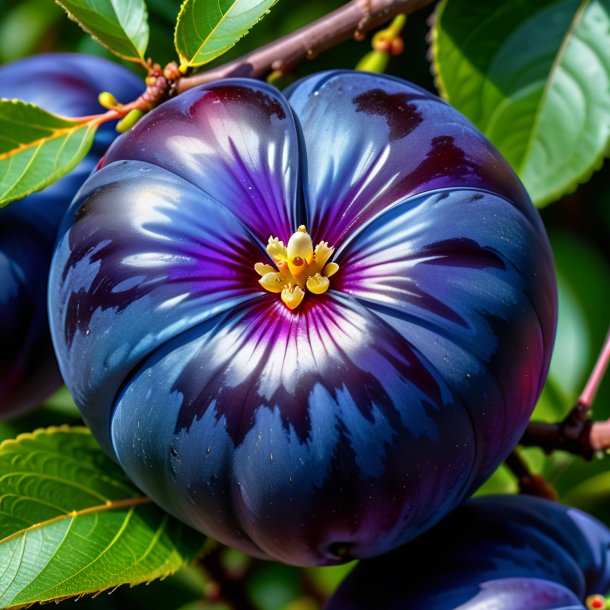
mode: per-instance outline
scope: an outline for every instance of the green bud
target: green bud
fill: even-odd
[[[123,133],[127,131],[133,127],[144,114],[141,110],[133,109],[121,120],[117,124],[116,129],[119,133]]]
[[[385,72],[389,61],[390,53],[373,50],[363,56],[355,67],[355,70],[381,73]]]
[[[115,108],[119,103],[113,95],[107,91],[99,93],[98,100],[101,106],[109,110]]]

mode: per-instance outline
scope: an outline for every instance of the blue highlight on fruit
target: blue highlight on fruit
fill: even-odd
[[[508,454],[523,432],[546,378],[556,325],[556,290],[551,252],[540,218],[515,174],[485,138],[447,103],[417,87],[393,77],[337,70],[307,77],[281,93],[265,83],[234,78],[193,89],[159,106],[111,146],[100,169],[89,178],[70,206],[56,247],[49,293],[52,333],[63,377],[96,438],[144,492],[169,512],[212,537],[253,554],[298,565],[321,565],[386,553],[427,530],[469,496]],[[302,225],[314,246],[325,241],[337,266],[324,292],[309,291],[293,310],[258,280],[278,267],[267,249],[271,237],[287,245]],[[312,265],[308,251],[291,257],[291,277],[299,276],[299,260]]]

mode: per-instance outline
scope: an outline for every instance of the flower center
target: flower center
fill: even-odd
[[[258,283],[269,292],[281,293],[281,299],[291,310],[299,306],[303,299],[307,290],[315,294],[322,294],[328,290],[330,283],[329,278],[337,272],[339,268],[338,264],[328,261],[334,251],[325,241],[320,242],[314,249],[311,238],[307,232],[305,226],[301,225],[290,238],[286,247],[277,237],[270,237],[266,249],[276,268],[271,265],[263,263],[256,263],[254,267],[257,273],[261,276]]]

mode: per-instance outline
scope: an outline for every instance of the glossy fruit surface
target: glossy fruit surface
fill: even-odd
[[[59,224],[71,200],[116,134],[109,124],[100,130],[90,153],[70,174],[42,191],[10,204],[0,210],[0,417],[13,416],[45,399],[61,382],[49,334],[47,312],[47,281],[50,262]],[[103,59],[71,54],[45,54],[31,57],[0,67],[0,97],[20,99],[40,106],[51,112],[65,116],[83,116],[103,112],[97,101],[98,92],[109,89],[118,97],[128,101],[138,96],[142,89],[142,83],[125,69]]]
[[[471,493],[493,471],[521,436],[545,379],[554,336],[556,313],[555,279],[550,250],[541,221],[514,173],[479,132],[450,106],[417,87],[392,77],[350,72],[330,72],[307,77],[282,94],[268,85],[249,80],[226,80],[190,91],[160,106],[110,148],[103,168],[91,177],[70,210],[54,259],[50,298],[53,336],[64,377],[93,433],[143,490],[170,512],[213,537],[251,553],[300,565],[328,563],[385,552],[428,528]],[[291,311],[272,283],[319,261],[310,245],[326,240],[338,267],[325,294],[313,294],[308,285],[302,303]],[[276,237],[300,255],[271,258],[268,251],[284,252]],[[260,286],[268,272],[270,293]]]
[[[415,541],[383,557],[364,561],[351,572],[327,605],[326,610],[489,610],[584,610],[586,598],[595,594],[604,595],[610,588],[610,530],[595,519],[579,510],[542,499],[524,496],[490,496],[470,500],[438,525]]]

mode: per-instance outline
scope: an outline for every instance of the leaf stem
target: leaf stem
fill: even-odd
[[[355,36],[359,39],[369,31],[391,20],[400,13],[409,14],[431,3],[435,0],[351,0],[347,4],[298,30],[217,68],[179,79],[175,86],[176,93],[181,93],[196,86],[227,77],[261,77],[273,72],[286,73],[305,59],[312,59],[320,53],[333,47]]]

